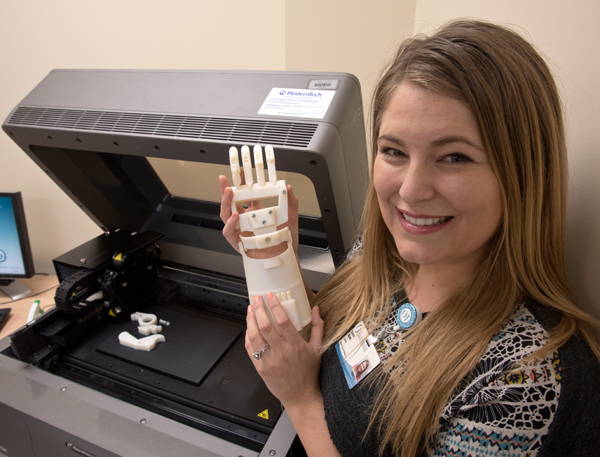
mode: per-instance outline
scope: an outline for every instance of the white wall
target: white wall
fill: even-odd
[[[578,303],[589,312],[600,318],[600,181],[600,154],[598,126],[600,126],[600,42],[598,34],[600,27],[600,3],[596,0],[581,0],[569,2],[562,0],[507,0],[503,1],[457,0],[450,2],[443,0],[418,0],[415,18],[415,31],[429,31],[450,19],[460,17],[475,17],[513,26],[539,48],[548,60],[561,88],[567,121],[570,168],[570,189],[568,215],[567,253],[569,277]]]

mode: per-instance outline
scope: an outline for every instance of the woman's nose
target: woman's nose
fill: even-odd
[[[434,181],[435,183],[434,171],[425,163],[417,163],[411,162],[404,171],[399,192],[403,201],[407,203],[415,203],[433,198],[435,191]]]

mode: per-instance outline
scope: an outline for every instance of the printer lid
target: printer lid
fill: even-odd
[[[149,230],[166,234],[161,243],[164,260],[191,267],[240,277],[244,276],[241,258],[222,237],[219,210],[220,197],[217,180],[219,173],[230,177],[228,149],[232,146],[261,144],[274,146],[277,171],[294,189],[300,200],[300,261],[311,287],[316,290],[324,283],[351,246],[359,228],[368,174],[361,92],[358,79],[347,73],[230,71],[115,70],[53,70],[8,116],[2,128],[103,230],[125,229],[139,232]]]

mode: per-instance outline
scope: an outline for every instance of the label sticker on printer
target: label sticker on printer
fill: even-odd
[[[316,90],[285,88],[272,88],[269,94],[258,112],[261,115],[287,116],[308,118],[323,119],[333,99],[336,91],[328,90]]]
[[[78,454],[82,455],[86,457],[96,457],[95,455],[69,442],[65,442],[66,447],[72,451]]]
[[[333,80],[310,80],[308,85],[308,89],[313,89],[320,90],[318,89],[326,90],[324,89],[331,90],[336,90],[339,84],[339,80],[335,79],[331,79]]]

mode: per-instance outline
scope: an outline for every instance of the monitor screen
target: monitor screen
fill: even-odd
[[[22,286],[14,280],[20,278],[31,278],[34,274],[33,261],[29,241],[21,193],[17,192],[0,192],[0,289],[15,300],[15,290],[17,297],[27,295]]]

